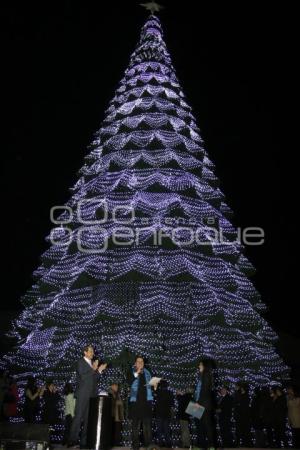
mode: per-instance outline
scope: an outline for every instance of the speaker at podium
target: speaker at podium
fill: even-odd
[[[96,397],[90,399],[89,412],[87,435],[87,440],[88,448],[98,450],[107,450],[112,448],[112,427],[113,423],[112,412],[112,400],[110,395],[106,394],[101,394]]]

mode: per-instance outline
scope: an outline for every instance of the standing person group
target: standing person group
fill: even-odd
[[[138,355],[127,376],[128,396],[128,417],[131,421],[132,450],[138,450],[141,444],[145,447],[152,446],[155,441],[159,446],[171,448],[174,441],[170,424],[176,417],[180,424],[181,447],[188,448],[196,444],[199,448],[212,449],[219,443],[226,448],[239,447],[278,448],[287,447],[287,423],[292,431],[293,447],[300,448],[300,400],[299,391],[293,386],[287,387],[287,395],[280,386],[257,388],[253,392],[245,382],[236,383],[234,392],[230,392],[230,384],[224,384],[219,390],[215,399],[213,381],[213,373],[210,361],[199,361],[194,387],[173,393],[165,379],[154,377],[145,365],[144,357]],[[64,391],[64,412],[61,411],[62,400],[53,380],[47,380],[45,386],[39,386],[33,377],[28,378],[24,391],[23,416],[26,423],[34,423],[38,420],[51,426],[56,425],[63,414],[65,419],[65,429],[63,443],[71,447],[78,447],[79,437],[81,448],[87,448],[87,429],[90,398],[97,396],[97,386],[100,376],[107,366],[94,359],[94,349],[90,344],[83,348],[83,354],[77,363],[76,370],[77,382],[75,391],[70,383],[66,384]],[[114,446],[120,446],[122,442],[122,422],[127,417],[118,382],[110,385],[112,432],[112,441]],[[14,379],[7,374],[0,373],[0,401],[2,420],[17,415],[18,389]],[[204,411],[200,418],[194,418],[185,411],[191,401],[200,411]],[[192,423],[196,432],[196,441],[193,442]],[[154,425],[155,435],[152,434]],[[125,390],[121,387],[123,395]]]

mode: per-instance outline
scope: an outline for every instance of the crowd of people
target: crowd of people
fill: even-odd
[[[288,442],[288,428],[291,433],[292,447],[300,449],[300,394],[294,386],[287,386],[284,390],[279,386],[257,388],[250,394],[249,386],[241,381],[234,386],[224,384],[216,393],[213,388],[213,373],[208,362],[202,361],[198,365],[195,385],[183,391],[174,391],[170,389],[167,380],[162,379],[154,384],[149,383],[153,375],[146,369],[143,356],[137,356],[127,378],[127,390],[113,382],[109,388],[112,407],[112,445],[119,447],[122,443],[122,427],[125,419],[131,419],[132,429],[132,449],[137,450],[140,446],[140,435],[144,447],[151,446],[155,441],[159,446],[169,448],[173,446],[172,426],[175,420],[180,424],[181,441],[179,445],[184,448],[195,447],[212,449],[220,445],[225,448],[240,447],[278,448],[291,446],[291,441]],[[83,352],[83,357],[77,365],[77,385],[75,390],[68,382],[61,393],[52,380],[47,380],[43,386],[39,386],[33,377],[28,378],[24,391],[21,412],[26,423],[33,423],[37,421],[51,425],[56,425],[63,414],[64,420],[63,444],[73,447],[77,445],[80,437],[81,447],[86,445],[87,422],[89,398],[96,395],[98,377],[106,368],[105,364],[99,365],[98,361],[93,361],[94,354],[92,346],[86,346]],[[17,384],[8,373],[0,373],[0,406],[1,420],[8,420],[18,414],[19,397]],[[194,418],[185,411],[190,402],[205,408],[200,419]]]

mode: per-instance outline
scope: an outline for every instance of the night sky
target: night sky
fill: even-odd
[[[2,288],[1,301],[2,333],[8,325],[6,319],[21,309],[19,298],[32,284],[31,274],[39,263],[39,256],[48,247],[44,239],[51,227],[49,216],[50,207],[64,204],[69,197],[68,188],[73,186],[94,132],[99,128],[106,109],[128,64],[147,14],[136,2],[81,2],[41,2],[31,7],[26,1],[19,5],[13,2],[4,8],[5,44],[1,59],[5,80],[3,84],[5,125],[3,137],[1,186],[2,200]],[[193,1],[183,2],[184,8],[174,7],[174,2],[164,2],[166,8],[160,15],[167,45],[184,92],[200,127],[207,151],[216,165],[216,172],[229,205],[235,211],[234,224],[241,227],[259,226],[265,229],[266,241],[264,246],[248,248],[246,254],[258,270],[254,281],[270,311],[265,316],[276,330],[300,337],[297,316],[294,312],[295,296],[287,290],[290,283],[290,235],[295,217],[285,205],[290,193],[288,170],[290,162],[287,148],[283,140],[282,122],[285,115],[284,104],[290,85],[285,44],[287,39],[282,27],[285,23],[284,14],[280,10],[263,11],[259,6],[249,2],[248,7],[215,3],[209,6]]]

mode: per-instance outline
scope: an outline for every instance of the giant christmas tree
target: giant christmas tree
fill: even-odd
[[[62,381],[71,378],[74,363],[85,343],[93,343],[99,354],[113,366],[106,372],[108,380],[120,377],[132,355],[141,354],[146,357],[152,373],[165,376],[174,388],[189,386],[193,379],[197,361],[204,357],[214,360],[217,380],[247,380],[256,384],[263,384],[285,373],[286,368],[274,349],[275,334],[260,314],[264,307],[258,293],[249,279],[254,269],[243,254],[243,248],[237,239],[237,231],[230,222],[231,212],[219,188],[213,165],[203,147],[198,127],[182,92],[164,42],[159,18],[151,14],[142,29],[141,37],[94,141],[65,210],[59,217],[60,224],[52,230],[49,249],[42,255],[41,265],[34,273],[35,283],[23,298],[24,310],[15,322],[11,335],[19,340],[13,351],[4,358],[5,364],[13,366],[21,378],[32,372],[39,377],[53,376]]]

